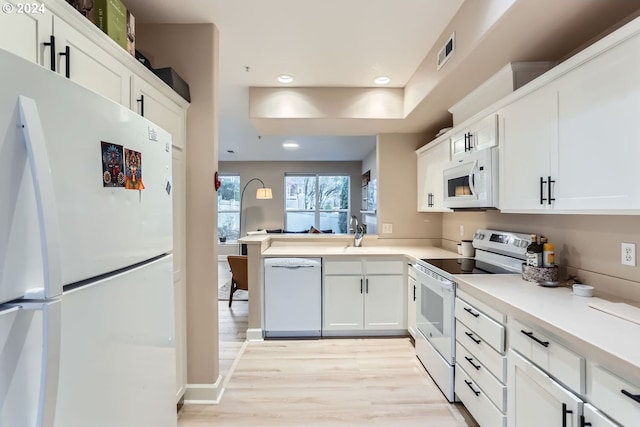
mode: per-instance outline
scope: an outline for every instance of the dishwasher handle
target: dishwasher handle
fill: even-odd
[[[317,266],[311,265],[272,265],[269,267],[274,268],[280,268],[291,269],[310,268],[314,268]]]

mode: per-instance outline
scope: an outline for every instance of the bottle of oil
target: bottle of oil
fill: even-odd
[[[554,246],[552,243],[544,242],[543,245],[543,266],[546,267],[551,267],[555,266],[555,255]]]
[[[527,247],[526,256],[526,264],[530,266],[537,267],[542,267],[542,257],[543,253],[542,246],[538,242],[538,238],[537,234],[531,234],[531,244]]]

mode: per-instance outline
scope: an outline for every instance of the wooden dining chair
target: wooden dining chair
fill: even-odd
[[[234,292],[239,289],[248,291],[248,257],[240,255],[228,255],[227,258],[232,274],[229,299],[229,307],[231,307]]]

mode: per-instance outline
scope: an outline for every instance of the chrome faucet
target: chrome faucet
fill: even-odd
[[[354,246],[356,247],[360,247],[362,243],[363,236],[365,228],[361,225],[359,225],[359,221],[355,215],[353,215],[350,220],[350,221],[349,225],[350,229],[354,231]]]

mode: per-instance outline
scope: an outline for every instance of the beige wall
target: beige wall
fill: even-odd
[[[621,242],[636,243],[640,249],[640,216],[555,215],[545,214],[505,214],[494,211],[485,212],[459,212],[443,214],[443,232],[444,246],[450,248],[462,239],[470,239],[476,229],[484,227],[517,232],[542,234],[554,243],[557,263],[573,272],[577,272],[579,278],[605,292],[640,302],[640,267],[621,266]],[[465,227],[464,236],[460,236],[459,230],[461,225]]]
[[[378,233],[381,238],[441,238],[442,229],[442,214],[436,213],[422,213],[417,211],[417,158],[415,150],[426,143],[425,136],[416,134],[384,134],[377,137],[378,185]],[[392,224],[393,231],[390,235],[382,233],[384,223]]]
[[[219,162],[220,173],[239,173],[241,177],[241,184],[242,188],[251,178],[257,177],[264,182],[266,187],[271,187],[273,191],[273,200],[256,200],[254,191],[262,185],[256,181],[252,182],[246,189],[243,202],[243,231],[255,230],[259,228],[272,229],[284,228],[284,173],[347,173],[351,175],[350,183],[352,215],[360,216],[359,210],[361,203],[361,162],[264,162],[260,161],[240,162]]]
[[[217,99],[218,39],[218,29],[211,24],[173,25],[136,25],[136,44],[140,51],[151,54],[154,68],[172,67],[189,84],[192,100],[187,119],[187,220],[186,252],[187,266],[187,344],[188,384],[215,384],[219,375],[217,289],[217,264],[213,262],[217,257],[216,239],[217,229],[217,214],[215,192],[212,185],[214,173],[217,168],[217,140],[218,130]]]

